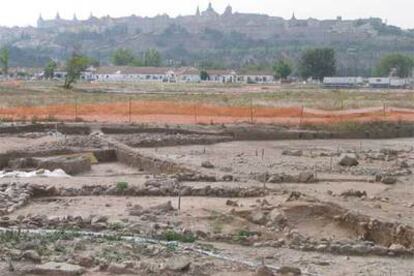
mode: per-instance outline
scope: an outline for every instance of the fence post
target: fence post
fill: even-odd
[[[300,120],[299,127],[302,127],[303,122],[304,110],[304,105],[302,105],[301,108],[300,116]]]
[[[129,97],[129,101],[128,103],[129,107],[128,116],[129,123],[131,123],[132,119],[131,116],[132,110],[132,106],[131,97]]]
[[[197,102],[194,106],[194,115],[195,123],[197,124],[198,119],[197,116]]]
[[[386,116],[386,105],[387,104],[383,103],[383,111],[384,119]]]
[[[178,187],[178,211],[182,210],[181,209],[181,196],[182,198],[181,191],[181,185],[179,182]]]
[[[75,101],[75,121],[79,120],[78,119],[78,99],[76,96]]]
[[[251,97],[250,104],[250,116],[251,122],[253,125],[254,121],[253,106],[253,100]]]

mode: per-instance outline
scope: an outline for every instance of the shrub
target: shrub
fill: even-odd
[[[196,237],[191,233],[183,234],[175,232],[177,231],[170,230],[165,232],[164,231],[163,237],[165,240],[170,241],[177,241],[187,243],[192,243],[196,241]]]
[[[129,184],[126,182],[118,182],[116,186],[118,191],[121,192],[123,192],[128,189]]]

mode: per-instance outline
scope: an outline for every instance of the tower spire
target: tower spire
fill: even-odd
[[[196,16],[200,16],[201,14],[199,6],[197,6],[196,15]]]
[[[40,12],[39,17],[37,21],[37,27],[42,27],[44,23],[44,21],[41,13]]]
[[[226,8],[223,14],[223,15],[228,16],[233,14],[233,10],[230,4],[226,7]]]

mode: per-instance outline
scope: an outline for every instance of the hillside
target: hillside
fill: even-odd
[[[17,28],[0,28],[0,45],[9,45],[11,49],[11,63],[15,66],[43,66],[49,58],[64,60],[75,48],[96,58],[103,63],[108,63],[112,52],[118,48],[129,48],[138,54],[151,47],[162,52],[165,62],[172,64],[192,64],[209,63],[218,66],[230,66],[235,67],[248,63],[261,63],[270,62],[282,56],[296,60],[304,48],[326,46],[335,48],[337,53],[339,74],[346,75],[367,75],[383,54],[393,52],[414,53],[414,32],[385,24],[377,18],[354,20],[344,20],[339,17],[333,20],[297,19],[293,16],[290,20],[266,15],[234,13],[229,6],[223,14],[217,13],[211,5],[207,10],[188,16],[173,18],[163,15],[150,18],[133,16],[115,19],[110,17],[98,18],[92,16],[87,20],[65,20],[58,16],[52,20],[39,19],[37,27]]]

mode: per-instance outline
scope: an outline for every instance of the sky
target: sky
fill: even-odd
[[[0,26],[35,26],[40,13],[46,19],[54,18],[58,11],[61,17],[69,19],[76,13],[79,19],[87,19],[91,12],[97,17],[109,15],[113,17],[127,16],[133,14],[141,16],[153,16],[166,13],[173,16],[193,14],[199,4],[201,11],[207,7],[209,0],[118,0],[114,1],[106,0],[13,0],[3,4],[0,10]],[[414,8],[414,0],[211,0],[213,6],[217,12],[222,12],[229,3],[235,12],[252,13],[259,13],[290,18],[294,12],[297,18],[304,19],[311,17],[321,19],[331,19],[341,15],[345,19],[350,19],[374,17],[379,17],[390,24],[405,28],[414,28],[414,20],[412,15]]]

